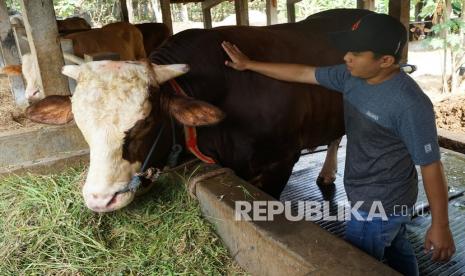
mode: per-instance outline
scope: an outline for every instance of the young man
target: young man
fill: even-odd
[[[222,45],[230,60],[224,64],[237,70],[251,70],[279,80],[321,85],[343,93],[345,123],[347,138],[347,155],[345,168],[344,183],[348,198],[352,205],[363,202],[359,210],[360,217],[352,215],[351,220],[347,222],[346,239],[358,247],[380,260],[385,258],[390,266],[406,275],[418,275],[418,268],[414,250],[406,238],[405,224],[411,220],[410,213],[401,215],[401,209],[411,211],[417,197],[418,189],[418,178],[415,165],[420,165],[424,185],[431,208],[432,223],[425,237],[425,251],[432,251],[432,259],[436,261],[448,261],[455,252],[455,246],[449,226],[447,186],[440,157],[433,107],[429,99],[412,79],[401,70],[398,64],[407,36],[404,26],[395,18],[382,14],[369,14],[354,24],[351,31],[332,33],[329,38],[333,45],[346,53],[344,57],[345,64],[317,68],[305,65],[266,63],[250,60],[236,46],[224,41]],[[387,215],[387,221],[377,217],[368,220],[369,212],[375,202],[380,202]]]

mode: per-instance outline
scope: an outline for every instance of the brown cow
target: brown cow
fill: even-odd
[[[68,18],[61,20],[57,19],[57,23],[58,31],[59,33],[72,32],[87,30],[91,29],[91,25],[84,19],[79,17],[70,17],[72,18]]]
[[[63,19],[56,19],[58,31],[60,33],[66,33],[80,31],[87,30],[91,29],[91,25],[84,19],[79,17],[73,17],[69,18]],[[15,14],[15,15],[10,16],[10,23],[13,25],[24,27],[23,17],[19,14]]]
[[[103,61],[87,63],[79,66],[67,65],[63,70],[64,74],[77,80],[78,84],[72,99],[72,109],[76,123],[89,144],[91,155],[89,170],[83,190],[86,205],[96,212],[108,212],[124,207],[134,199],[134,191],[127,186],[131,179],[140,169],[156,137],[160,134],[160,144],[147,164],[156,168],[164,168],[172,147],[174,133],[178,144],[188,145],[192,152],[192,143],[184,143],[184,126],[197,126],[197,147],[205,156],[222,165],[233,169],[238,176],[248,180],[254,179],[264,191],[277,198],[286,184],[302,149],[328,144],[342,136],[344,131],[342,95],[319,86],[282,82],[251,72],[238,72],[224,66],[226,56],[221,47],[222,41],[231,41],[253,59],[266,61],[302,63],[319,66],[343,63],[343,54],[330,46],[326,32],[351,29],[352,24],[370,11],[341,9],[317,13],[300,22],[262,27],[223,27],[209,30],[191,29],[172,36],[155,52],[150,56],[151,63]],[[176,81],[187,95],[176,93],[176,85],[165,82],[182,74]],[[171,124],[171,118],[175,118],[179,124]],[[167,129],[161,131],[163,124]]]
[[[163,23],[143,23],[139,24],[134,24],[141,32],[143,36],[145,52],[146,52],[147,56],[159,47],[170,35],[170,31],[168,27]]]

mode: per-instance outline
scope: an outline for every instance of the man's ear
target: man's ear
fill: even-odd
[[[218,108],[206,102],[198,100],[191,98],[179,96],[176,96],[171,99],[169,106],[169,111],[178,121],[184,125],[189,126],[199,126],[212,125],[220,122],[225,116],[224,112]]]
[[[29,106],[26,110],[26,117],[31,120],[38,123],[58,125],[67,123],[71,121],[73,117],[71,106],[71,101],[70,96],[62,96],[54,95],[45,98]]]
[[[387,68],[393,65],[394,63],[395,65],[395,57],[390,55],[385,55],[381,57],[382,61],[381,65],[379,65],[383,68]]]
[[[10,76],[18,76],[22,74],[22,65],[8,65],[2,68],[1,69],[1,73]]]

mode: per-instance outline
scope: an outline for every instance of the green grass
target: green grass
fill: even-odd
[[[138,198],[129,206],[122,210],[107,214],[97,214],[85,208],[79,186],[84,168],[67,169],[63,173],[44,176],[33,175],[8,177],[0,180],[0,274],[23,275],[39,274],[80,275],[163,275],[196,274],[208,275],[243,274],[242,270],[232,262],[227,251],[213,231],[212,226],[202,219],[197,202],[188,197],[182,178],[173,176],[164,177],[150,193]]]

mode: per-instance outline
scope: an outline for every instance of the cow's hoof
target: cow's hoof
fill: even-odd
[[[323,200],[328,201],[332,200],[333,199],[335,195],[336,187],[334,183],[330,183],[332,184],[318,185],[318,187],[323,197]]]
[[[318,176],[316,182],[318,186],[321,186],[334,185],[334,181],[337,179],[334,177],[330,177]]]

